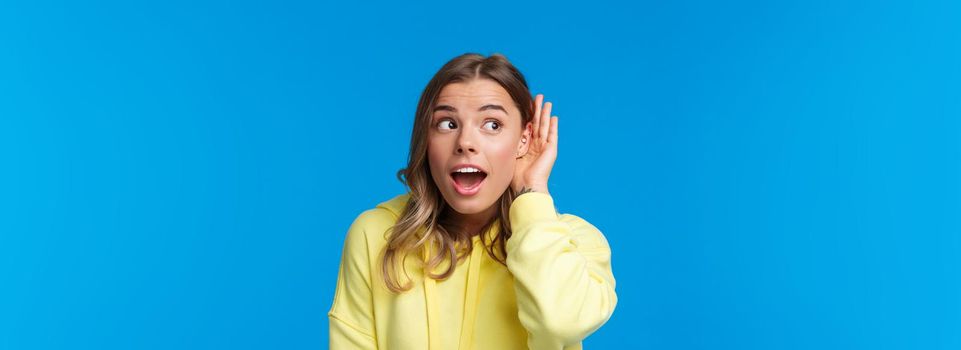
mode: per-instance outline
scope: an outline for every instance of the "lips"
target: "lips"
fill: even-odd
[[[452,171],[450,175],[455,190],[462,195],[472,195],[478,193],[488,175],[482,171],[472,172],[462,172]],[[481,169],[475,166],[475,167],[472,168]],[[459,169],[464,167],[458,167]]]

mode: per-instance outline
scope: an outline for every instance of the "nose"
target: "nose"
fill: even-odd
[[[457,141],[456,154],[464,154],[465,152],[476,153],[476,148],[473,142],[471,133],[468,131],[464,131],[459,134]]]

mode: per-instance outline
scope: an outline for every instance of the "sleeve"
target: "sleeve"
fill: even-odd
[[[368,211],[360,215],[351,225],[346,236],[341,258],[335,293],[331,308],[328,314],[329,322],[329,349],[377,349],[374,324],[371,285],[371,264],[368,251],[368,243],[365,232],[370,226],[372,213]]]
[[[603,325],[611,316],[616,305],[615,282],[610,263],[611,251],[606,239],[598,229],[579,217],[568,214],[559,215],[555,210],[552,197],[548,194],[534,192],[521,195],[510,205],[509,216],[513,234],[506,244],[508,268],[514,277],[514,285],[520,321],[529,333],[529,346],[534,349],[555,348],[580,342]]]

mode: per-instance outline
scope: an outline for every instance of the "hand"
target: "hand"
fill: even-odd
[[[527,140],[528,146],[528,151],[517,160],[511,185],[513,190],[518,193],[524,188],[530,188],[537,192],[548,193],[547,185],[549,176],[557,156],[558,126],[558,117],[550,115],[552,106],[550,102],[544,103],[542,108],[543,94],[538,94],[535,99],[535,112],[532,120],[533,128],[531,138]]]

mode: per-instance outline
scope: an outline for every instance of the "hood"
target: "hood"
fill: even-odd
[[[375,208],[379,208],[384,209],[391,213],[395,219],[399,219],[411,197],[410,193],[405,193],[396,196],[390,199],[377,204]],[[485,238],[487,243],[493,242],[494,238],[500,232],[500,219],[495,219],[495,220],[491,228],[484,233],[484,234],[480,236]],[[387,234],[385,234],[385,239],[387,238]]]
[[[382,208],[387,210],[392,213],[395,218],[399,218],[403,211],[410,197],[410,193],[403,193],[405,194],[398,195],[386,201],[380,203],[376,205],[376,208]]]

